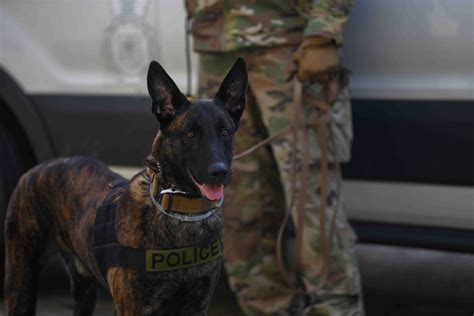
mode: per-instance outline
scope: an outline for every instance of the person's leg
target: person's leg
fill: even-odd
[[[323,264],[321,227],[319,214],[320,209],[321,171],[319,143],[314,132],[310,132],[310,152],[311,162],[307,176],[298,171],[298,177],[304,176],[308,177],[308,189],[305,195],[305,214],[303,244],[303,261],[305,268],[302,275],[308,291],[313,292],[311,306],[306,309],[308,315],[318,315],[319,311],[329,310],[327,306],[331,306],[331,311],[337,310],[337,304],[328,302],[339,302],[341,312],[332,312],[327,315],[363,315],[363,310],[359,270],[356,261],[354,251],[355,236],[344,213],[342,196],[337,184],[337,177],[340,177],[339,170],[336,166],[331,143],[331,137],[336,145],[338,161],[348,161],[352,136],[350,95],[348,87],[344,87],[332,107],[331,123],[326,132],[329,152],[328,188],[326,197],[325,226],[326,235],[328,239],[332,220],[335,216],[335,229],[331,239],[331,249],[328,262],[328,273],[323,273],[321,269]],[[293,82],[288,79],[294,70],[292,61],[293,48],[275,48],[246,56],[250,66],[249,79],[264,123],[271,135],[292,123],[294,106],[293,101]],[[291,140],[289,136],[274,142],[271,147],[277,163],[286,198],[290,198],[291,184]],[[317,97],[320,86],[316,85],[305,86],[303,92],[303,109],[307,118],[314,109],[311,105],[312,98]],[[292,211],[293,224],[296,223],[296,206]],[[298,148],[298,159],[302,148]]]
[[[275,243],[279,226],[282,221],[284,212],[284,198],[275,161],[269,146],[233,163],[231,183],[225,192],[225,202],[223,206],[225,217],[224,252],[225,264],[230,285],[237,297],[242,310],[248,315],[269,315],[286,309],[293,296],[292,292],[283,281],[275,262]],[[231,65],[235,60],[236,56],[225,54],[200,55],[199,92],[199,97],[213,97]],[[266,137],[266,131],[252,93],[250,91],[246,108],[241,119],[240,127],[236,135],[235,153],[239,153],[257,143]]]
[[[337,151],[337,162],[330,154],[328,189],[326,199],[326,234],[331,230],[331,223],[334,217],[334,234],[331,239],[331,248],[328,264],[328,271],[321,290],[317,294],[316,300],[305,311],[304,316],[329,315],[340,316],[344,315],[359,316],[364,315],[360,275],[354,249],[356,237],[348,222],[344,209],[343,197],[337,185],[338,177],[341,178],[340,169],[334,164],[349,160],[350,154],[350,144],[352,139],[351,110],[349,87],[345,87],[340,93],[332,108],[331,131],[327,130],[329,142],[333,141],[336,145]],[[308,240],[321,240],[321,231],[319,223],[320,198],[319,194],[321,177],[320,164],[316,163],[310,166],[311,174],[309,187],[319,189],[307,191],[307,199],[311,204],[306,206],[307,223],[310,217],[311,221],[304,237]],[[314,266],[308,266],[305,272],[305,277],[312,286],[320,286],[320,270]],[[321,244],[317,247],[307,253],[314,255],[313,260],[321,259]]]

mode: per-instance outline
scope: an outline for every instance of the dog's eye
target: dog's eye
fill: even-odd
[[[229,131],[227,129],[223,129],[221,132],[221,136],[224,137],[230,136],[229,135]]]
[[[190,138],[194,138],[195,137],[195,133],[191,131],[190,131],[185,134],[186,136],[186,137]]]

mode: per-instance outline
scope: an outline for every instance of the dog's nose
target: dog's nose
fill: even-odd
[[[224,163],[220,162],[216,163],[213,163],[209,165],[208,170],[208,174],[212,179],[216,179],[220,180],[226,178],[228,174],[228,168]]]

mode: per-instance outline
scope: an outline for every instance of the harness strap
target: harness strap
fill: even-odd
[[[99,281],[107,287],[106,276],[109,258],[116,252],[112,249],[111,245],[118,245],[118,242],[115,229],[116,204],[115,202],[118,196],[122,193],[128,183],[124,181],[113,185],[112,191],[109,192],[98,209],[96,215],[94,226],[94,249],[96,261],[103,278]]]
[[[106,197],[98,209],[96,215],[94,230],[94,249],[96,261],[102,276],[100,282],[107,288],[106,274],[109,267],[121,267],[150,272],[159,272],[187,268],[203,264],[209,262],[222,256],[222,242],[218,239],[206,245],[166,249],[142,249],[125,246],[119,243],[116,232],[116,221],[117,199],[127,186],[127,182],[125,181],[114,185],[113,189]]]
[[[206,263],[218,258],[222,255],[222,244],[219,239],[203,246],[197,246],[162,249],[142,249],[125,246],[117,243],[112,243],[101,246],[98,246],[94,249],[102,251],[105,254],[101,269],[104,279],[106,276],[106,270],[110,267],[122,267],[149,272],[160,272],[187,268]]]

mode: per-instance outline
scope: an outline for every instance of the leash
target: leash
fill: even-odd
[[[336,147],[331,130],[327,128],[331,118],[331,95],[335,96],[334,85],[334,79],[325,85],[322,93],[323,99],[312,101],[320,115],[313,112],[308,119],[303,111],[302,100],[302,84],[295,75],[293,96],[294,108],[293,123],[289,126],[282,129],[248,149],[234,156],[234,161],[254,152],[258,149],[291,132],[291,171],[290,196],[285,215],[278,232],[276,249],[277,261],[278,266],[287,284],[294,290],[305,293],[309,292],[316,293],[324,286],[329,269],[329,261],[335,229],[335,225],[339,206],[339,198],[337,199],[336,208],[330,224],[329,233],[326,228],[326,199],[328,191],[329,181],[328,147],[326,141],[326,133],[330,133],[329,138],[334,149],[334,162],[337,174],[336,187],[338,197],[340,196],[342,181],[340,177],[340,167],[338,163]],[[321,261],[319,267],[321,278],[319,284],[315,287],[302,276],[305,268],[303,261],[303,247],[305,212],[304,208],[306,194],[308,187],[309,165],[310,160],[309,145],[309,132],[310,128],[314,129],[320,146],[321,157],[320,208],[319,213],[321,244]],[[286,269],[283,251],[283,236],[293,209],[296,203],[296,185],[298,172],[297,167],[296,154],[298,147],[298,132],[302,128],[302,149],[300,187],[298,193],[296,212],[296,249],[294,258],[296,265],[295,278],[292,278],[292,274]]]
[[[190,40],[191,36],[191,20],[192,18],[188,13],[185,18],[185,42],[186,66],[187,86],[186,97],[189,98],[187,99],[192,98],[192,73],[191,52]]]

